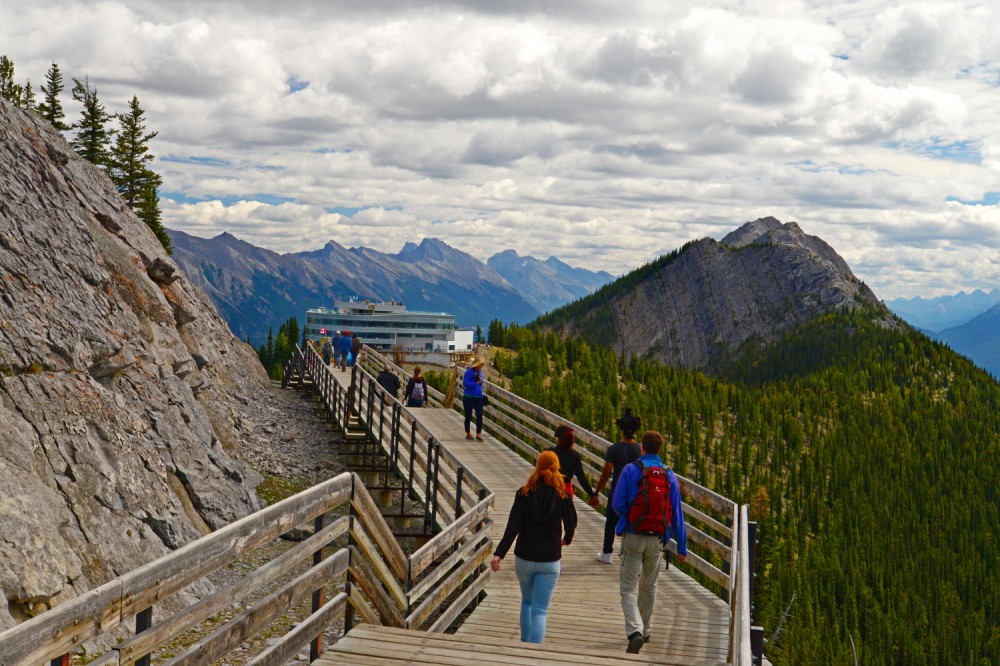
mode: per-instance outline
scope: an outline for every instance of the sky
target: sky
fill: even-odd
[[[145,110],[159,174],[164,226],[207,238],[225,232],[278,252],[320,249],[328,240],[395,253],[407,242],[434,236],[483,260],[504,249],[619,275],[694,238],[723,236],[744,222],[770,215],[826,240],[883,300],[1000,287],[1000,2],[940,2],[729,0],[708,4],[681,1],[495,0],[338,0],[132,0],[0,0],[0,52],[15,61],[15,79],[39,88],[52,61],[58,63],[68,83],[64,103],[70,122],[80,113],[69,94],[71,77],[87,77],[111,112],[123,111],[134,94]]]

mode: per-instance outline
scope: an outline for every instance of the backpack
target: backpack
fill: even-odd
[[[639,491],[629,510],[628,518],[630,527],[635,533],[665,535],[672,520],[672,509],[670,499],[668,471],[662,467],[644,466],[640,460],[633,463],[639,465],[642,472],[639,482]]]
[[[424,381],[415,381],[414,384],[413,389],[410,395],[411,399],[423,402],[424,400]]]

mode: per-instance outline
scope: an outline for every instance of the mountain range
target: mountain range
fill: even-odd
[[[587,295],[615,279],[613,275],[603,271],[595,272],[580,268],[572,267],[553,256],[543,261],[530,256],[519,256],[515,250],[507,250],[496,254],[487,260],[487,266],[502,276],[516,288],[539,312],[546,312]]]
[[[493,319],[525,323],[545,310],[583,295],[611,279],[611,275],[571,267],[551,256],[545,263],[531,257],[518,257],[513,251],[503,252],[490,259],[496,268],[439,240],[427,237],[420,243],[407,242],[396,255],[361,247],[347,249],[331,240],[320,250],[281,254],[251,244],[227,233],[206,240],[180,231],[168,230],[174,249],[174,257],[191,281],[207,293],[238,336],[258,343],[267,338],[269,328],[292,316],[303,318],[307,309],[324,306],[331,307],[335,301],[355,297],[401,301],[411,309],[455,313],[458,326],[486,325]],[[519,261],[510,261],[510,253]]]
[[[579,335],[591,342],[611,347],[620,355],[654,359],[669,365],[708,370],[733,360],[733,353],[748,342],[767,343],[776,340],[786,328],[831,311],[842,311],[862,304],[874,310],[887,326],[897,325],[888,310],[853,274],[844,260],[823,239],[805,234],[795,222],[784,224],[771,216],[746,223],[719,241],[709,238],[694,241],[599,289],[593,294],[538,319],[536,323],[565,335]]]
[[[962,291],[957,294],[925,299],[919,296],[912,298],[902,298],[885,301],[886,305],[896,314],[917,328],[935,333],[962,325],[1000,302],[1000,288],[995,288],[989,292],[979,289],[969,292]]]

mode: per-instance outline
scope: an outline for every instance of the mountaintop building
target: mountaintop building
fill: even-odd
[[[397,302],[377,302],[366,300],[336,301],[333,309],[321,308],[307,310],[304,332],[306,338],[314,342],[335,335],[337,331],[357,334],[362,343],[382,351],[423,352],[470,352],[473,348],[473,331],[458,330],[453,313],[409,311],[404,304]]]

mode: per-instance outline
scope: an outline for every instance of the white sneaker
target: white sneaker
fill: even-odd
[[[612,553],[606,553],[602,552],[598,554],[596,559],[600,562],[608,564],[612,564]]]

